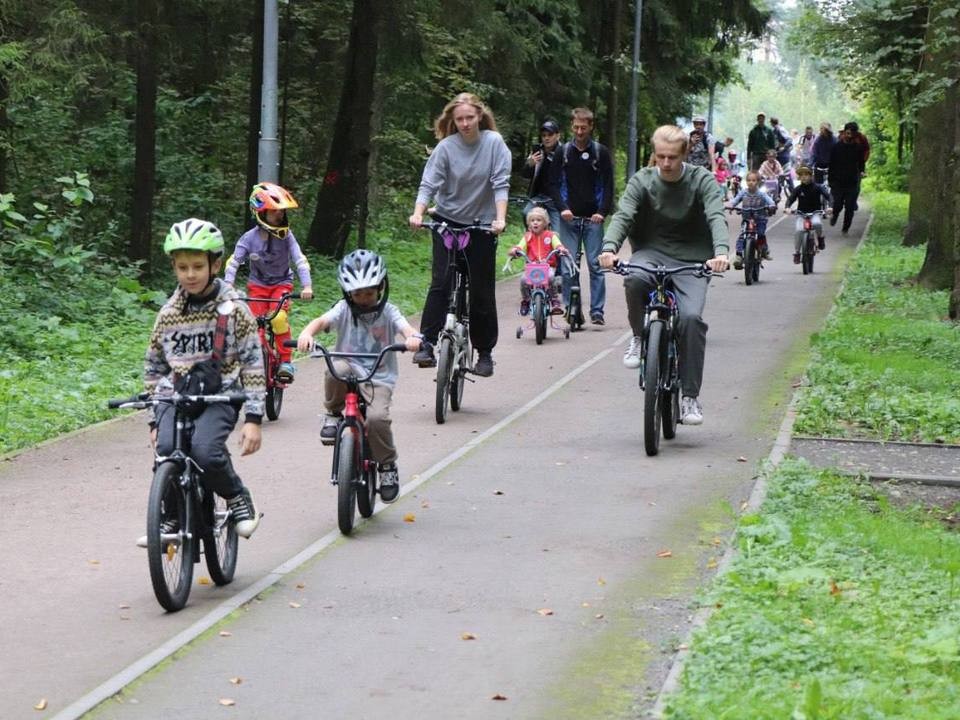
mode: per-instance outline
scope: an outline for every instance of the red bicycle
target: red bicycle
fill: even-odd
[[[342,534],[351,535],[354,525],[356,507],[362,517],[369,518],[373,513],[377,491],[377,463],[373,458],[369,444],[366,422],[366,402],[360,387],[374,376],[386,354],[390,352],[407,352],[404,343],[389,344],[377,353],[361,353],[331,352],[315,341],[311,351],[311,357],[323,357],[332,376],[347,385],[344,409],[338,424],[332,463],[331,483],[338,487],[338,525]],[[360,377],[352,368],[345,375],[337,371],[333,359],[373,360],[372,365],[362,364],[368,373]],[[284,343],[288,347],[296,347],[298,342],[291,340]]]
[[[248,303],[262,303],[276,305],[272,311],[262,314],[255,314],[264,358],[264,369],[266,385],[265,409],[268,420],[277,421],[281,411],[284,391],[289,383],[284,381],[279,375],[279,370],[281,362],[279,350],[277,346],[272,321],[287,304],[290,299],[300,299],[300,293],[285,293],[278,298],[263,298],[241,297],[240,299]]]

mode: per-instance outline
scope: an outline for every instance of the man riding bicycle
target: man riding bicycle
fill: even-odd
[[[670,265],[704,261],[712,271],[722,272],[728,269],[728,231],[723,206],[722,191],[709,170],[686,164],[687,136],[680,127],[665,125],[656,129],[651,138],[656,166],[643,168],[631,177],[605,235],[599,260],[601,266],[609,270],[614,266],[617,253],[626,238],[630,238],[633,253],[629,262]],[[702,424],[702,408],[698,398],[702,381],[707,325],[702,318],[709,278],[676,274],[672,282],[679,301],[678,339],[683,360],[680,370],[682,393],[680,421],[688,425]],[[624,282],[629,321],[634,335],[622,361],[627,368],[638,368],[645,304],[655,282],[650,274],[631,274]]]

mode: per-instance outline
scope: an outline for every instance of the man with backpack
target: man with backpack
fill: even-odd
[[[552,176],[551,189],[555,206],[560,212],[561,221],[558,228],[561,241],[575,258],[582,238],[590,276],[590,320],[595,325],[604,325],[605,279],[597,259],[601,249],[604,219],[612,212],[614,187],[613,164],[610,152],[606,147],[592,139],[594,116],[589,109],[578,107],[571,112],[571,131],[573,139],[562,146],[551,167]],[[563,278],[563,294],[565,303],[569,303],[572,278]]]
[[[704,167],[712,173],[716,172],[716,165],[714,141],[706,129],[706,118],[702,116],[694,116],[692,120],[694,128],[689,135],[688,148],[688,154],[686,160],[688,164]]]

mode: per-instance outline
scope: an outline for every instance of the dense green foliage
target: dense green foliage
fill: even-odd
[[[922,513],[894,509],[874,488],[789,460],[769,477],[769,492],[760,513],[742,516],[735,540],[740,552],[729,571],[716,581],[701,601],[715,608],[705,628],[696,634],[682,678],[682,690],[670,699],[666,717],[676,720],[715,718],[851,720],[873,718],[947,719],[955,717],[960,701],[960,649],[956,629],[960,620],[960,606],[957,602],[960,540]]]
[[[796,432],[807,434],[891,439],[960,442],[960,328],[943,320],[947,292],[926,290],[910,282],[924,260],[924,248],[904,248],[899,242],[906,211],[905,195],[876,193],[870,197],[875,215],[868,240],[851,263],[837,304],[822,330],[813,339],[814,360],[807,373],[809,384],[800,392]]]

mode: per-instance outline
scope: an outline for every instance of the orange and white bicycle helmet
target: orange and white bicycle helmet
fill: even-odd
[[[249,203],[259,226],[272,235],[280,239],[284,239],[289,231],[289,225],[286,210],[298,208],[299,204],[289,191],[277,184],[266,182],[262,182],[254,186],[249,199]],[[272,225],[266,221],[266,211],[279,210],[284,212],[280,224]]]

